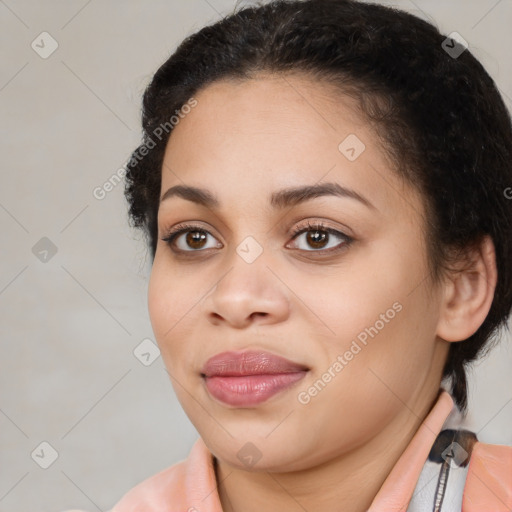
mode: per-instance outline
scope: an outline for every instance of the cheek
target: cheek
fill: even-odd
[[[197,360],[197,347],[190,343],[192,335],[197,330],[197,317],[201,302],[207,294],[212,285],[196,270],[189,272],[181,268],[177,271],[177,266],[173,266],[164,260],[159,260],[155,257],[148,285],[148,311],[153,331],[167,369],[177,375],[182,374],[185,367],[190,368]]]
[[[172,297],[169,291],[167,280],[161,271],[156,258],[151,271],[148,287],[148,310],[153,330],[159,344],[163,338],[166,320],[172,312],[172,308],[170,306],[173,302]]]
[[[372,335],[389,330],[389,325],[396,322],[401,313],[405,296],[408,290],[399,274],[383,273],[379,275],[373,275],[373,266],[360,263],[359,267],[353,266],[350,272],[345,272],[340,276],[326,279],[322,286],[318,288],[316,293],[307,295],[307,304],[313,312],[318,312],[318,317],[329,330],[326,334],[330,333],[337,350],[342,349],[347,342],[357,338],[364,343],[365,339],[370,339]]]
[[[187,312],[192,308],[189,304],[190,298],[186,291],[191,288],[183,285],[178,276],[176,276],[163,267],[155,258],[150,277],[148,288],[148,311],[153,331],[160,349],[165,359],[165,355],[169,352],[180,348],[176,342],[176,334],[187,320]]]
[[[391,384],[396,381],[398,387],[417,376],[431,356],[434,349],[436,321],[437,322],[435,302],[427,293],[426,267],[423,262],[417,245],[403,243],[401,252],[397,250],[396,244],[382,243],[364,257],[350,264],[350,271],[325,281],[315,294],[308,294],[308,305],[330,329],[329,342],[324,343],[328,360],[318,361],[328,366],[336,361],[337,356],[347,354],[348,366],[345,376],[352,375],[351,381],[376,380],[381,374]],[[375,369],[375,376],[370,371],[370,367]]]
[[[164,253],[157,252],[151,271],[148,288],[148,309],[155,335],[162,340],[166,334],[172,335],[175,326],[186,314],[191,307],[190,303],[198,300],[200,292],[194,295],[195,286],[191,277],[182,272],[178,272],[178,267],[170,262]]]
[[[314,450],[320,458],[329,456],[329,451],[334,446],[342,451],[366,441],[404,410],[405,404],[414,403],[413,397],[419,393],[431,370],[430,366],[434,345],[428,325],[424,323],[415,300],[400,300],[401,309],[397,306],[388,316],[388,323],[377,323],[373,316],[367,317],[371,325],[365,324],[367,318],[344,322],[338,318],[337,330],[342,333],[330,344],[328,356],[316,370],[310,381],[299,389],[310,398],[309,404],[303,406],[311,424],[311,431],[317,429],[323,433],[322,439],[334,440],[329,450],[320,440]],[[365,344],[360,341],[363,337],[358,338],[356,333],[364,333]],[[376,307],[375,312],[386,312],[386,308]],[[383,301],[384,306],[388,306],[387,301]],[[347,443],[338,441],[343,438]]]
[[[350,339],[351,346],[343,348],[348,349],[347,355],[352,358],[346,368],[345,380],[350,383],[353,394],[363,401],[369,396],[373,397],[372,402],[379,409],[379,404],[408,403],[412,395],[418,391],[429,376],[435,349],[435,332],[436,318],[432,311],[429,312],[421,289],[417,289],[415,293],[407,296],[407,292],[389,297],[383,296],[381,302],[373,308],[373,315],[365,320],[365,324],[353,328],[358,331]],[[353,357],[351,352],[357,352]]]

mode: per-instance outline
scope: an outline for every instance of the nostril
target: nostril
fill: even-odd
[[[262,317],[268,316],[268,313],[266,312],[255,312],[250,315],[251,317],[256,316],[264,316]]]

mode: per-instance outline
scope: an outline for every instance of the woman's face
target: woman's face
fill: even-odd
[[[428,270],[422,220],[423,205],[416,191],[399,181],[369,125],[355,110],[353,101],[303,77],[287,75],[262,76],[247,82],[215,82],[196,95],[197,104],[174,128],[167,147],[162,172],[161,197],[174,186],[201,188],[217,201],[208,203],[189,193],[169,193],[160,204],[158,218],[159,239],[149,284],[148,299],[152,327],[179,401],[212,453],[233,466],[281,471],[303,469],[344,454],[386,433],[390,439],[406,425],[416,425],[437,392],[449,344],[436,336],[442,292],[432,286]],[[190,229],[169,242],[161,241],[176,227]],[[308,187],[325,187],[316,194],[308,192]],[[221,353],[218,358],[204,370],[209,359]]]

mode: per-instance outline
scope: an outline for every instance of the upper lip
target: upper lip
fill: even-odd
[[[202,371],[202,375],[206,377],[217,376],[239,376],[287,373],[310,370],[306,366],[265,351],[249,350],[251,351],[232,351],[220,353],[210,358],[203,367]]]

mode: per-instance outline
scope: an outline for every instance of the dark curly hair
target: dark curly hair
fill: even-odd
[[[144,93],[142,119],[143,139],[126,166],[125,196],[129,204],[129,219],[132,226],[142,229],[154,260],[158,236],[157,219],[164,151],[173,127],[182,116],[182,109],[198,91],[216,80],[229,79],[248,80],[263,72],[275,73],[298,72],[334,85],[342,92],[358,99],[361,111],[373,126],[399,175],[421,192],[425,202],[429,265],[434,283],[438,281],[456,259],[478,244],[485,235],[490,235],[495,245],[498,279],[491,308],[480,328],[468,339],[451,345],[442,376],[450,379],[452,395],[462,412],[467,411],[467,391],[466,366],[493,346],[500,327],[506,326],[512,299],[512,201],[506,192],[512,184],[512,132],[510,116],[492,79],[470,51],[442,35],[436,27],[411,14],[384,6],[349,0],[276,0],[239,9],[186,38],[156,72]],[[447,51],[452,47],[458,50],[456,54]]]

